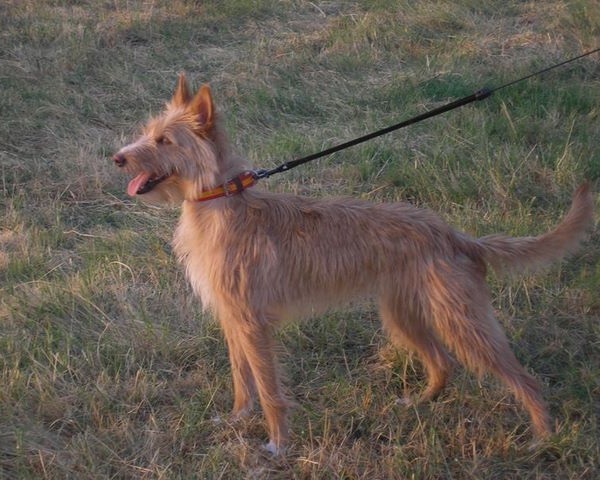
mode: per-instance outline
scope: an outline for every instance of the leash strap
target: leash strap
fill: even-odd
[[[286,171],[316,159],[324,157],[394,131],[474,102],[487,99],[495,92],[575,61],[600,51],[600,47],[590,51],[537,71],[494,88],[483,88],[472,94],[421,114],[396,124],[365,135],[316,153],[284,163],[272,169],[261,169],[254,171],[246,171],[234,177],[221,186],[202,192],[197,201],[204,201],[240,193],[256,184],[258,180],[269,177],[274,174]]]
[[[526,80],[532,77],[537,76],[600,51],[600,47],[588,52],[535,72],[492,89],[484,88],[470,95],[452,102],[391,126],[376,131],[316,153],[284,163],[272,169],[261,169],[254,172],[256,179],[260,179],[267,178],[274,174],[286,171],[311,161],[337,152],[405,127],[463,106],[473,102],[483,100],[489,97],[495,92]]]
[[[282,172],[319,158],[329,155],[386,134],[405,127],[409,125],[417,123],[426,119],[463,106],[472,102],[485,99],[491,95],[492,91],[487,89],[482,89],[473,94],[419,115],[399,123],[376,131],[330,148],[320,152],[287,162],[271,170],[261,170],[257,171],[258,178],[266,178],[276,173]]]

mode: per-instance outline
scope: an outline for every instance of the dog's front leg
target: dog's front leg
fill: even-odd
[[[236,420],[248,416],[253,408],[256,391],[256,386],[253,374],[245,352],[243,342],[239,337],[239,328],[229,319],[222,319],[221,323],[227,343],[232,375],[233,384],[234,402],[231,419]]]
[[[283,452],[289,437],[287,415],[289,408],[289,403],[284,396],[274,350],[272,331],[273,323],[266,318],[255,317],[244,319],[238,327],[236,348],[241,348],[244,353],[252,374],[266,421],[269,434],[269,441],[265,448],[271,453],[277,455]]]

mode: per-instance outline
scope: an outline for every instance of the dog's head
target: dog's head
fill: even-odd
[[[230,172],[232,168],[230,157],[226,151],[226,144],[217,126],[216,115],[210,88],[206,85],[202,86],[195,95],[191,94],[184,74],[180,74],[173,97],[162,114],[149,120],[138,139],[123,148],[112,157],[114,163],[126,173],[134,176],[127,188],[128,195],[141,197],[145,201],[164,203],[178,203],[186,199],[191,200],[204,190],[213,188],[224,181],[224,176]]]

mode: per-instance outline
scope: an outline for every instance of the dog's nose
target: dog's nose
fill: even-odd
[[[112,158],[112,159],[117,167],[123,167],[126,163],[126,158],[123,154],[117,153]]]

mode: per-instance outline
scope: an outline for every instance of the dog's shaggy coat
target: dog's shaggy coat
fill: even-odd
[[[204,86],[192,96],[185,77],[181,75],[173,98],[161,115],[150,120],[137,141],[121,149],[113,158],[117,165],[133,176],[127,192],[153,202],[182,203],[181,218],[174,237],[174,248],[204,306],[212,310],[222,326],[228,345],[234,388],[233,416],[248,414],[257,393],[268,424],[270,452],[280,452],[288,439],[287,411],[290,406],[283,394],[273,348],[273,330],[283,319],[310,315],[358,298],[374,298],[378,303],[383,324],[394,343],[417,353],[426,368],[429,383],[421,398],[432,399],[443,389],[451,369],[450,351],[468,368],[480,375],[490,371],[509,387],[530,415],[534,432],[540,439],[550,434],[550,419],[537,382],[518,363],[493,312],[485,279],[487,263],[497,269],[519,270],[543,266],[576,249],[593,219],[593,199],[588,185],[581,186],[574,194],[570,211],[556,229],[537,237],[513,238],[497,234],[477,239],[453,229],[430,211],[402,203],[375,204],[355,199],[319,200],[297,196],[267,193],[256,188],[204,202],[196,201],[204,192],[214,189],[249,168],[241,158],[233,154],[220,127],[209,87]]]

